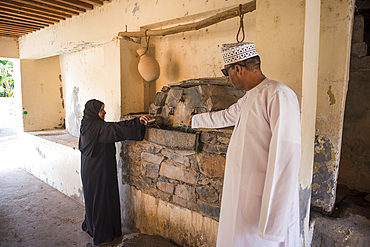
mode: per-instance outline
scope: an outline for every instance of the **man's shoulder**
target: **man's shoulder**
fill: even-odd
[[[265,79],[266,87],[263,89],[272,94],[281,93],[282,93],[294,96],[296,97],[296,95],[295,93],[290,87],[283,83],[278,81],[267,78]]]

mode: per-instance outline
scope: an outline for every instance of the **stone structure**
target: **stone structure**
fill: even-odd
[[[218,130],[199,130],[191,129],[188,125],[190,116],[195,113],[215,111],[226,108],[237,101],[245,93],[236,90],[224,79],[198,79],[185,81],[165,87],[156,96],[155,100],[150,109],[150,113],[160,116],[158,123],[162,128],[149,127],[144,141],[140,142],[132,141],[123,141],[122,156],[124,161],[123,182],[130,185],[143,192],[165,201],[217,220],[219,216],[226,156],[228,144],[233,130],[229,128]],[[179,127],[185,131],[178,131]],[[165,128],[175,128],[170,130]]]
[[[226,78],[203,78],[199,79],[194,79],[183,81],[179,83],[171,84],[168,87],[164,86],[160,92],[157,92],[154,102],[150,106],[149,113],[162,118],[163,122],[161,122],[162,125],[176,127],[185,127],[189,125],[190,117],[193,114],[215,111],[227,108],[244,95],[244,91],[237,90],[230,84]]]

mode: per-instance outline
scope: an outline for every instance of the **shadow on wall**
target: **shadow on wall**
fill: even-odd
[[[71,97],[71,109],[70,113],[68,117],[68,122],[67,131],[72,135],[78,137],[79,135],[79,131],[80,121],[82,117],[81,104],[80,106],[79,99],[79,87],[74,86],[73,91]]]

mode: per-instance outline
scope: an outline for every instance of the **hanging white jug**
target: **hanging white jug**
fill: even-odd
[[[137,50],[138,55],[140,56],[140,60],[138,66],[138,70],[140,74],[145,81],[149,82],[157,80],[160,74],[160,68],[158,62],[152,57],[148,54],[146,46]]]

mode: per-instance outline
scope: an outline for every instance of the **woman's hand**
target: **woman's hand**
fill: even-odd
[[[147,115],[146,116],[142,116],[138,119],[140,119],[140,123],[143,124],[144,124],[144,121],[148,121],[153,118],[151,117],[153,116]]]

